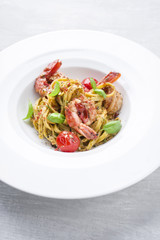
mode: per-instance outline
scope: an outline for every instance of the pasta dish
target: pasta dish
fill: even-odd
[[[64,152],[85,151],[104,143],[108,141],[116,135],[121,130],[121,122],[118,116],[122,106],[123,98],[121,94],[116,90],[113,84],[121,75],[121,73],[111,72],[98,81],[92,77],[84,79],[81,83],[78,79],[71,79],[58,71],[63,62],[56,60],[54,62],[50,63],[36,79],[35,82],[35,91],[39,93],[40,97],[33,107],[30,102],[27,116],[23,119],[25,120],[30,118],[41,139],[46,138],[56,150],[59,150]]]

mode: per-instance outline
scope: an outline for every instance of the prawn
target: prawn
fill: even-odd
[[[58,60],[56,60],[48,65],[38,77],[36,78],[34,87],[35,87],[36,92],[38,92],[42,97],[47,95],[47,94],[51,92],[50,87],[51,83],[56,79],[63,77],[64,77],[62,73],[57,72],[60,67],[61,67],[62,63],[62,62],[57,59]]]
[[[118,114],[122,106],[123,100],[123,98],[121,94],[116,90],[115,89],[115,93],[110,97],[107,97],[104,102],[104,107],[108,110],[106,111],[110,114],[115,114],[115,116]],[[97,84],[99,85],[103,83],[109,82],[112,83],[116,81],[121,75],[120,73],[112,72],[109,73],[109,74],[102,78],[100,82]],[[109,90],[108,88],[104,88],[104,90],[107,94]]]
[[[90,100],[89,100],[83,95],[82,95],[78,98],[76,98],[69,103],[68,106],[65,107],[65,113],[66,119],[70,127],[74,128],[76,131],[88,139],[96,139],[98,135],[93,129],[88,126],[89,125],[93,122],[95,121],[97,113],[96,110],[94,103]]]

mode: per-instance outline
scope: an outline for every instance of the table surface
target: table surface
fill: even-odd
[[[125,190],[106,196],[91,199],[81,200],[60,200],[43,198],[24,193],[9,186],[1,182],[0,185],[0,239],[5,240],[64,240],[148,240],[160,240],[160,168],[158,170],[141,182]],[[29,0],[25,1],[15,0],[0,0],[0,50],[18,41],[30,36],[48,31],[64,29],[84,29],[99,30],[114,33],[135,41],[145,46],[160,57],[160,0],[136,0],[132,1],[124,0],[119,1],[117,0],[81,0],[77,1],[71,0],[66,1],[62,0],[55,1],[49,0]]]

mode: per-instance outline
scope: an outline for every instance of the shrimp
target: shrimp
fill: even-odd
[[[115,114],[116,117],[119,112],[122,106],[123,100],[123,98],[121,94],[116,90],[113,96],[110,97],[105,99],[105,101],[104,105],[107,110],[108,113],[111,114]]]
[[[119,112],[122,106],[123,100],[123,98],[121,94],[116,90],[115,89],[115,94],[114,92],[113,96],[106,98],[104,102],[104,107],[108,110],[106,111],[110,114],[114,114],[117,115]],[[98,85],[102,84],[103,83],[109,82],[112,83],[116,81],[121,75],[120,73],[112,72],[111,72],[103,78],[101,80]],[[106,93],[110,93],[108,88],[104,88],[104,90]]]
[[[50,87],[51,83],[56,79],[64,77],[62,73],[57,72],[60,67],[62,64],[62,62],[57,59],[58,60],[56,60],[48,65],[38,77],[36,78],[34,87],[35,87],[36,92],[38,92],[42,97],[47,95],[47,94],[51,92]]]
[[[89,125],[93,122],[95,121],[97,113],[96,110],[94,103],[90,100],[89,100],[83,95],[82,95],[78,98],[76,98],[69,103],[68,106],[65,107],[65,113],[66,119],[70,127],[74,128],[76,131],[88,139],[96,139],[98,135],[93,129],[88,126]]]

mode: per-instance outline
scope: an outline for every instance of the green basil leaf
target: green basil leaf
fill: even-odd
[[[60,91],[60,85],[58,81],[56,81],[54,88],[54,90],[48,95],[52,97],[53,97],[57,95],[58,95],[58,94]]]
[[[93,78],[90,78],[90,82],[93,89],[95,90],[96,88],[96,83]]]
[[[122,126],[120,121],[118,120],[114,120],[116,121],[111,121],[106,124],[103,126],[103,130],[104,130],[109,134],[114,134],[119,132]]]
[[[63,114],[59,113],[53,113],[49,114],[47,118],[50,122],[57,123],[63,123],[65,119],[65,116]]]
[[[106,98],[107,95],[106,94],[104,91],[105,90],[99,89],[95,89],[94,92],[98,94],[104,98]]]
[[[32,117],[34,110],[33,112],[33,107],[31,102],[29,100],[28,108],[28,112],[26,117],[22,119],[25,120],[26,120]]]

